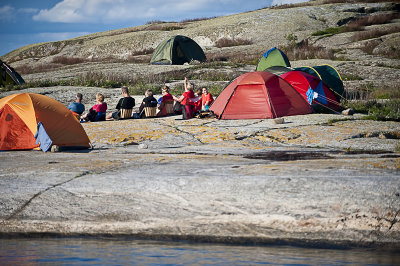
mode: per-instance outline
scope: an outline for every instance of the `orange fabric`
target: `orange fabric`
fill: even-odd
[[[310,107],[297,91],[293,89],[290,84],[272,73],[259,71],[261,72],[250,72],[240,76],[226,87],[216,99],[210,109],[221,119],[255,119],[272,118],[293,115],[307,114],[312,112]]]
[[[0,110],[0,150],[30,149],[37,147],[34,136],[24,122],[13,110],[10,106],[6,105]]]
[[[15,114],[20,120],[14,119],[12,123],[0,123],[0,132],[12,132],[8,134],[19,136],[22,139],[32,139],[37,130],[37,123],[42,121],[47,133],[55,145],[62,146],[73,146],[90,147],[90,142],[88,137],[82,126],[70,111],[61,103],[49,97],[39,94],[23,93],[21,94],[15,94],[4,98],[0,100],[0,108],[5,112],[2,116]],[[31,149],[37,146],[29,144],[32,147],[26,147],[20,144],[19,139],[8,139],[8,146],[15,146],[15,149]],[[17,121],[21,121],[29,131],[25,130]]]

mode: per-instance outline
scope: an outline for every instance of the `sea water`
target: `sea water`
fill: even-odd
[[[162,242],[135,240],[101,239],[89,238],[19,238],[17,239],[0,239],[0,265],[269,265],[395,265],[400,265],[400,254],[383,250],[365,249],[325,249],[284,246],[248,246],[213,244],[197,244],[181,242]]]

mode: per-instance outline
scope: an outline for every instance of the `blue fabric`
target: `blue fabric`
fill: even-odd
[[[315,99],[322,104],[328,104],[327,100],[323,87],[323,82],[321,81],[315,89],[315,90],[318,94],[318,97]]]
[[[265,52],[263,56],[266,58],[267,58],[270,53],[274,50],[278,48],[276,47],[274,47],[272,48],[266,52]]]
[[[36,141],[36,144],[40,143],[39,145],[41,150],[44,152],[46,152],[50,149],[52,145],[52,141],[48,135],[42,123],[43,122],[39,122],[37,126],[37,131],[34,137],[35,137]]]
[[[85,110],[85,106],[81,103],[74,102],[70,104],[67,108],[72,111],[78,114],[82,114]]]
[[[107,112],[97,112],[97,115],[95,121],[105,121],[106,113]]]
[[[307,100],[311,106],[313,100],[314,92],[311,88],[310,86],[306,93],[307,97]]]

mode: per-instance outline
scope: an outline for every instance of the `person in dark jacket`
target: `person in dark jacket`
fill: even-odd
[[[135,105],[135,99],[130,96],[128,87],[127,86],[123,86],[121,89],[121,93],[123,97],[120,99],[116,107],[117,111],[114,112],[107,115],[106,119],[108,120],[113,119],[117,120],[121,117],[120,116],[121,109],[132,109]]]
[[[145,107],[157,107],[158,103],[157,99],[154,98],[152,90],[146,90],[145,95],[146,96],[143,100],[139,108],[139,116],[142,117],[144,116],[144,112],[143,111]]]

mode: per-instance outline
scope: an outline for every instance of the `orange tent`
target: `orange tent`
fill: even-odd
[[[41,122],[54,145],[65,147],[81,147],[90,148],[90,142],[88,137],[82,126],[70,111],[61,103],[49,97],[43,95],[30,93],[20,93],[11,95],[0,99],[0,150],[11,150],[32,149],[40,146],[35,144],[36,140],[34,136],[37,130],[37,124]]]
[[[259,71],[246,73],[238,77],[225,88],[213,103],[210,109],[220,119],[256,119],[273,118],[285,116],[307,114],[312,113],[310,106],[296,90],[287,82],[278,76],[268,72]]]

